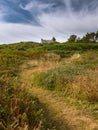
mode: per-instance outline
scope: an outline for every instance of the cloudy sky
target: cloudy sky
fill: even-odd
[[[72,34],[76,34],[79,36],[81,36],[87,32],[97,31],[98,29],[98,0],[0,0],[0,44],[5,43],[11,43],[23,41],[40,41],[41,38],[48,39],[52,39],[50,38],[54,36],[59,41],[66,41],[67,38]]]

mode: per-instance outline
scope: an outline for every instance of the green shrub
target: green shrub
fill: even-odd
[[[1,46],[0,51],[0,129],[4,130],[7,129],[18,129],[18,127],[23,128],[27,127],[25,126],[27,125],[29,129],[34,129],[43,119],[43,112],[42,108],[43,108],[39,101],[35,98],[26,90],[20,88],[19,86],[21,86],[20,81],[18,78],[20,71],[20,65],[27,60],[32,59],[34,56],[28,55],[31,54],[31,51],[26,51],[22,50],[20,51],[21,46],[20,44],[15,44],[17,45],[6,45]],[[22,45],[24,49],[30,48],[26,45]]]

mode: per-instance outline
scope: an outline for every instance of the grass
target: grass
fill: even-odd
[[[84,54],[85,55],[84,53],[82,58],[83,58],[83,60],[84,61],[74,61],[71,63],[67,65],[60,65],[60,66],[53,69],[46,71],[48,72],[44,72],[36,74],[35,73],[35,78],[34,80],[37,85],[37,86],[41,86],[48,89],[52,90],[56,90],[61,91],[67,96],[73,97],[74,98],[76,97],[80,99],[85,99],[89,100],[96,101],[98,100],[97,95],[97,91],[96,93],[97,87],[97,75],[98,73],[96,68],[98,64],[97,58],[97,54],[94,56],[96,56],[95,60],[91,61],[89,55],[87,59],[84,59]],[[93,74],[93,78],[92,76]]]
[[[38,71],[35,75],[33,81],[33,83],[37,86],[57,92],[64,96],[64,97],[69,103],[70,104],[88,110],[97,118],[98,118],[97,113],[98,107],[96,102],[98,101],[98,93],[97,95],[98,89],[98,45],[97,43],[87,44],[80,43],[74,44],[67,43],[59,44],[61,43],[49,44],[44,44],[42,45],[37,43],[27,42],[29,43],[21,42],[23,43],[19,43],[7,45],[0,45],[0,129],[10,129],[18,127],[24,128],[29,127],[29,129],[32,129],[37,126],[40,122],[41,121],[45,120],[45,118],[43,110],[43,105],[39,102],[37,98],[33,97],[28,91],[22,88],[21,90],[21,83],[19,79],[19,75],[21,71],[20,67],[23,63],[33,59],[33,60],[37,59],[40,62],[44,63],[48,63],[41,67],[44,67],[45,71],[44,72]],[[71,57],[75,54],[80,54],[80,57],[78,59],[74,59]],[[54,67],[49,67],[49,71],[47,68],[49,65]],[[16,121],[18,125],[16,127]]]
[[[97,106],[98,98],[98,59],[98,53],[95,48],[95,50],[89,50],[85,52],[84,51],[78,59],[66,58],[61,59],[61,60],[58,66],[45,72],[37,73],[35,75],[34,80],[35,86],[39,86],[45,89],[55,91],[61,94],[66,100],[70,104],[77,107],[77,108],[82,109],[85,113],[85,111],[89,111],[89,114],[91,114],[96,118],[98,118],[97,109],[98,111],[98,104]]]
[[[91,50],[92,52],[92,50],[97,51],[98,51],[98,43],[72,43],[74,44],[70,43],[66,43],[60,44],[61,43],[57,43],[55,44],[47,44],[37,47],[36,47],[31,50],[35,51],[38,50],[36,51],[41,51],[42,50],[55,53],[61,56],[61,58],[68,57],[74,54],[75,53],[80,53],[81,54],[87,51]]]
[[[96,102],[89,102],[86,100],[82,101],[80,100],[74,99],[67,97],[68,98],[64,98],[65,102],[72,106],[74,106],[78,109],[82,111],[81,112],[87,115],[87,114],[91,116],[95,119],[98,120],[98,103]],[[59,95],[62,96],[64,95]]]
[[[21,73],[20,66],[20,65],[24,63],[26,61],[32,59],[31,55],[28,55],[31,53],[30,50],[28,54],[28,51],[27,50],[23,50],[23,49],[20,51],[21,46],[24,47],[23,43],[21,44],[5,45],[1,45],[0,48],[0,130],[11,129],[18,129],[19,127],[24,129],[27,127],[29,128],[27,129],[32,129],[36,127],[38,127],[38,125],[40,122],[41,120],[43,123],[44,117],[43,107],[42,105],[38,100],[38,99],[33,96],[24,88],[21,88],[21,83],[19,77],[20,71]],[[31,43],[29,47],[30,49],[31,45]],[[28,46],[27,47],[28,49]]]

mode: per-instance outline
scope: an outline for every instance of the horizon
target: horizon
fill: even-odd
[[[0,3],[0,25],[1,29],[0,38],[0,44],[4,44],[15,43],[23,41],[29,41],[40,42],[41,38],[46,39],[50,39],[54,36],[56,38],[58,42],[65,42],[68,38],[70,35],[75,34],[80,37],[84,35],[88,32],[96,32],[98,29],[98,23],[97,25],[98,17],[98,1],[96,0],[84,0],[86,1],[80,0],[12,0],[1,0]]]

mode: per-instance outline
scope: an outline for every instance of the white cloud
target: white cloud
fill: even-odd
[[[29,3],[24,6],[21,4],[20,5],[21,8],[25,10],[27,10],[31,12],[35,11],[33,12],[37,13],[35,12],[40,13],[45,9],[50,8],[51,8],[54,3],[48,4],[50,3],[43,3],[36,0],[32,1],[29,2]]]
[[[36,41],[40,42],[40,39],[43,38],[49,39],[53,37],[53,36],[57,37],[59,41],[62,41],[61,37],[65,39],[67,39],[63,36],[64,35],[60,36],[61,34],[57,32],[52,30],[51,32],[51,30],[44,27],[37,26],[33,26],[21,24],[15,24],[0,22],[0,28],[1,26],[0,31],[1,29],[0,38],[0,44],[5,43],[13,43],[23,41]]]
[[[58,9],[53,12],[44,12],[44,9],[49,8],[50,10],[54,3],[47,4],[36,1],[35,1],[28,3],[24,8],[21,4],[21,7],[22,9],[30,11],[32,13],[34,12],[32,11],[38,12],[38,15],[36,17],[41,26],[27,25],[25,24],[7,23],[3,21],[3,17],[7,11],[7,9],[2,10],[4,12],[0,11],[0,32],[0,43],[11,43],[23,41],[40,41],[41,38],[50,39],[54,36],[55,37],[56,37],[58,41],[65,41],[68,37],[70,35],[74,33],[75,34],[82,35],[87,32],[94,31],[96,31],[98,28],[98,7],[95,12],[89,12],[87,7],[86,9],[85,6],[81,11],[77,12],[72,12],[71,4],[71,0],[67,1],[68,0],[63,0],[65,4],[67,7],[67,9],[64,9],[64,8],[60,10]],[[33,22],[31,21],[30,21],[31,23]],[[5,10],[5,13],[4,11]]]
[[[96,31],[98,28],[98,12],[97,8],[96,11],[92,13],[87,11],[88,10],[83,9],[79,12],[72,12],[72,10],[70,9],[66,11],[63,11],[65,10],[49,13],[50,14],[44,13],[43,14],[39,16],[39,20],[43,27],[50,29],[51,28],[56,31],[66,35],[67,34],[71,34],[73,33],[81,35],[82,34],[87,33],[85,32]],[[66,2],[69,8],[70,8],[70,2]]]

